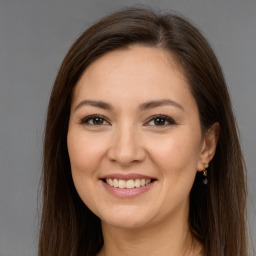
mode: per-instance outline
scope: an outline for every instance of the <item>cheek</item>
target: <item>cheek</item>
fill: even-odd
[[[195,174],[197,170],[197,164],[199,157],[199,153],[200,135],[196,134],[192,134],[188,132],[179,132],[167,136],[160,141],[152,140],[151,149],[151,155],[154,160],[156,164],[162,171],[166,175],[172,175],[174,179],[173,178],[173,182],[180,177],[189,177]]]
[[[85,175],[86,175],[95,171],[96,170],[102,156],[103,156],[104,152],[104,142],[99,143],[99,140],[94,140],[87,135],[86,137],[83,133],[84,132],[78,133],[80,132],[74,132],[70,131],[68,134],[67,139],[68,149],[70,160],[71,165],[72,173],[79,173]]]
[[[67,141],[68,150],[70,161],[71,167],[71,171],[74,184],[76,188],[77,192],[82,200],[91,210],[95,211],[95,201],[97,201],[97,194],[94,193],[98,180],[98,170],[100,159],[102,155],[102,144],[97,143],[90,139],[90,135],[85,137],[83,131],[72,130],[68,132]]]

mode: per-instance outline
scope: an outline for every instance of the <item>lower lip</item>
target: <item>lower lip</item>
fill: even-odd
[[[106,190],[112,194],[119,197],[127,198],[131,198],[142,194],[150,190],[153,186],[155,182],[156,181],[154,181],[147,185],[140,187],[136,188],[136,187],[131,189],[123,188],[125,189],[113,187],[109,185],[105,182],[102,179],[101,181]]]

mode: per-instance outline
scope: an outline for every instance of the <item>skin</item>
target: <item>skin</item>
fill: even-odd
[[[213,157],[217,143],[218,131],[217,124],[202,136],[197,105],[191,93],[186,79],[182,71],[177,64],[165,50],[135,45],[124,49],[118,50],[105,54],[90,65],[83,73],[74,90],[72,102],[67,141],[74,183],[78,193],[85,204],[101,219],[104,239],[104,246],[98,255],[171,255],[197,255],[202,246],[196,241],[192,242],[192,237],[188,228],[189,194],[195,178],[196,172],[204,170]],[[134,197],[119,197],[108,192],[105,187],[101,178],[111,174],[132,174],[148,175],[156,180],[149,190]],[[141,105],[147,102],[169,100],[176,103],[167,103],[142,109]],[[109,110],[94,104],[82,104],[84,100],[102,101],[112,106]],[[153,117],[160,114],[170,117],[173,121],[169,122],[166,118],[160,121]],[[88,119],[89,115],[100,115],[102,119]]]

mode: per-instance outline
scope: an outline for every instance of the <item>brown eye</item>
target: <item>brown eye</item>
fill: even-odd
[[[84,119],[81,120],[81,124],[88,125],[93,125],[97,126],[108,125],[109,123],[104,117],[100,116],[92,115],[94,116],[89,116],[84,118]]]
[[[157,126],[161,126],[166,124],[166,119],[162,118],[158,118],[154,119],[154,124]]]
[[[152,117],[151,117],[149,121],[144,125],[149,126],[153,126],[164,127],[169,125],[173,125],[177,123],[171,118],[167,116],[163,115],[156,115]]]
[[[93,118],[92,121],[94,125],[103,125],[104,123],[104,122],[103,118],[101,118],[95,117],[97,118]]]

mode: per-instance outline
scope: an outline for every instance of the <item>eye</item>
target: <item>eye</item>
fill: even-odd
[[[91,115],[86,117],[81,120],[81,124],[90,125],[99,126],[108,125],[110,124],[106,119],[104,116],[98,115]]]
[[[171,118],[165,115],[154,115],[156,116],[152,116],[150,119],[145,125],[150,126],[162,126],[173,125],[177,123]]]

